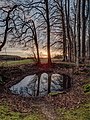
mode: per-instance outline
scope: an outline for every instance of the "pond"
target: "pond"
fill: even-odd
[[[53,74],[41,73],[43,74],[35,75],[37,74],[27,76],[18,83],[12,86],[10,89],[13,94],[18,94],[26,97],[27,96],[44,96],[50,93],[54,93],[58,92],[63,91],[71,87],[71,79],[68,75],[62,74],[63,75],[57,74]]]

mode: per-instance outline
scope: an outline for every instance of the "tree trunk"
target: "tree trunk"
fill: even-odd
[[[70,13],[69,9],[70,5],[70,1],[68,0],[68,12],[67,9],[67,0],[65,0],[65,8],[66,18],[67,30],[67,35],[69,42],[69,46],[68,53],[70,63],[71,61],[71,51],[72,48],[71,45],[72,47],[71,43],[72,45],[71,40],[69,29],[69,23],[70,25],[69,20],[69,11]]]
[[[6,27],[5,32],[4,39],[1,45],[0,46],[0,52],[4,46],[6,42],[7,38],[8,26],[8,20],[6,20]]]
[[[77,37],[78,35],[78,43],[79,45],[78,44],[79,49],[78,53],[79,51],[78,55],[80,56],[78,56],[80,60],[81,52],[81,46],[80,33],[80,13],[81,9],[80,11],[81,0],[78,1],[78,7],[77,5],[78,9],[78,23],[77,30],[78,28],[77,32],[78,31],[77,35],[78,33]]]
[[[76,66],[79,67],[79,63],[80,49],[80,5],[81,1],[79,0],[77,0],[77,5],[76,18],[77,23],[76,21],[77,24],[76,25]]]
[[[77,53],[76,48],[76,15],[75,13],[74,25],[74,36],[73,41],[74,39],[73,43],[74,49],[73,47],[74,51],[74,60],[76,63],[76,51]]]
[[[32,32],[33,32],[33,34],[35,42],[36,49],[37,55],[37,64],[40,64],[40,58],[38,45],[37,36],[35,25],[34,21],[32,20],[33,25],[34,29]]]
[[[90,61],[90,0],[89,0],[88,5],[89,3],[88,7],[89,5],[89,9],[88,16],[89,14],[88,25],[88,44],[89,42],[88,46],[89,44],[88,49],[88,54],[89,52],[88,57]]]
[[[67,54],[66,41],[66,36],[65,23],[64,13],[62,4],[62,0],[61,3],[61,11],[62,19],[62,23],[63,35],[63,61],[66,61],[67,59]]]
[[[85,43],[86,31],[86,24],[85,11],[85,6],[86,0],[82,0],[82,62],[86,61],[85,60]]]
[[[50,66],[51,65],[51,61],[50,48],[50,27],[49,14],[48,1],[49,0],[43,0],[45,1],[46,9],[46,18],[47,22],[46,20],[47,24],[47,48],[48,60],[48,65]]]
[[[37,63],[40,64],[40,60],[39,51],[37,40],[37,36],[35,39],[35,43],[37,54]]]

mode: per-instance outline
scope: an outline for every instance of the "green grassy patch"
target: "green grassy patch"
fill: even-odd
[[[58,116],[57,120],[90,120],[90,103],[86,103],[88,104],[81,105],[80,108],[72,109],[71,110],[59,109],[57,111]]]
[[[0,66],[5,66],[3,67],[12,66],[18,65],[27,64],[34,63],[33,59],[24,59],[26,60],[22,60],[12,61],[6,61],[0,62]]]
[[[26,64],[34,63],[36,62],[32,59],[26,59],[22,60],[14,60],[16,61],[12,60],[11,61],[7,61],[3,60],[5,61],[0,61],[0,66],[6,67],[9,66],[13,66],[17,65]],[[75,63],[74,63],[68,62],[70,63],[66,62],[60,62],[61,61],[57,59],[56,61],[56,59],[52,59],[52,62],[55,63],[60,63],[62,67],[67,67],[67,68],[75,66]],[[47,58],[41,58],[40,61],[41,59],[41,63],[47,63]],[[58,60],[59,62],[57,62]]]
[[[25,59],[23,60],[18,60],[12,61],[14,60],[10,61],[0,61],[0,68],[2,66],[3,67],[14,66],[18,65],[29,64],[35,63],[37,62],[32,59]],[[42,64],[43,63],[47,63],[47,59],[41,59]]]
[[[0,120],[45,120],[45,119],[42,114],[33,113],[29,114],[22,113],[18,112],[14,112],[9,109],[8,106],[2,105],[0,105]]]

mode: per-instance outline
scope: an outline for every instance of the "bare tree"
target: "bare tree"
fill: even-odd
[[[59,12],[59,16],[61,19],[61,22],[60,20],[58,21],[63,23],[62,24],[61,23],[62,29],[63,41],[63,61],[66,61],[67,59],[67,52],[66,39],[66,30],[65,19],[65,15],[63,5],[63,0],[59,1],[60,0],[54,0],[56,3],[57,8]]]
[[[7,11],[3,10],[8,7],[1,7],[0,10],[4,11],[3,12],[3,13],[7,13],[5,20],[4,18],[2,22],[5,22],[4,26],[5,26],[4,39],[1,44],[0,47],[0,51],[1,51],[5,44],[7,40],[7,35],[9,30],[10,31],[11,28],[9,26],[9,21],[11,20],[10,15],[12,11],[16,8],[17,8],[17,5],[12,6],[14,7],[9,8],[9,10]]]
[[[40,60],[39,51],[37,38],[37,34],[34,21],[32,20],[31,19],[32,24],[32,28],[34,28],[30,30],[32,30],[33,38],[35,42],[36,49],[37,53],[37,63],[40,64]]]
[[[14,2],[14,4],[18,3],[19,5],[18,9],[17,7],[17,11],[16,13],[14,9],[10,12],[14,15],[13,17],[11,20],[12,15],[11,17],[10,15],[10,21],[8,18],[9,23],[10,27],[8,31],[5,32],[7,35],[7,32],[12,32],[13,37],[16,38],[15,41],[25,45],[29,47],[29,43],[32,41],[34,41],[35,48],[36,48],[38,63],[40,62],[39,55],[39,44],[43,42],[47,47],[48,63],[50,66],[51,62],[51,55],[50,51],[52,46],[56,48],[55,49],[60,47],[63,52],[63,60],[66,61],[68,56],[69,60],[69,61],[76,60],[72,58],[76,58],[77,66],[79,63],[79,59],[81,56],[82,54],[83,61],[84,61],[86,53],[86,46],[87,38],[89,39],[88,35],[89,35],[90,37],[89,27],[90,15],[86,12],[87,10],[87,5],[90,6],[89,0],[82,0],[84,1],[78,0],[72,0],[74,1],[68,0],[34,0],[29,0],[22,1],[18,0],[18,2]],[[23,11],[23,18],[20,14],[19,10]],[[88,29],[87,28],[86,23],[88,22]],[[41,40],[40,37],[38,34],[38,32],[41,36]],[[87,29],[88,31],[88,33],[87,35]],[[14,16],[18,16],[16,17],[14,17]],[[11,24],[12,22],[12,25],[10,25]],[[7,36],[6,34],[6,36],[5,39]],[[90,49],[88,49],[89,50],[90,52]],[[13,0],[9,0],[11,1]],[[73,12],[74,10],[74,14]],[[88,21],[87,20],[88,17]]]

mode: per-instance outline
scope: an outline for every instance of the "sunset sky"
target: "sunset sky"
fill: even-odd
[[[24,48],[24,50],[19,46],[18,46],[11,48],[9,46],[5,45],[5,46],[0,53],[0,55],[17,55],[23,57],[28,57],[33,55],[33,51],[31,49],[27,49],[25,50]],[[46,44],[47,41],[46,30],[42,30],[40,31],[38,27],[37,34],[38,41],[42,43],[39,43],[39,47],[40,57],[42,57],[46,58],[47,56],[47,50],[46,49],[42,49],[43,44],[46,45],[47,43]],[[54,49],[59,46],[60,46],[57,42],[57,46],[54,48],[55,47],[51,48],[51,55],[52,57],[58,54],[62,54],[62,53],[59,48],[58,50]],[[51,37],[50,35],[51,39],[51,42],[50,40],[51,44],[55,42],[56,41],[60,40],[60,34],[59,37],[55,35],[52,33],[51,32]],[[36,21],[35,21],[36,28],[39,24],[42,24],[38,22],[38,25]],[[0,0],[0,3],[1,7],[3,5],[3,1],[1,2]],[[8,34],[7,40],[7,42],[9,38],[10,40],[10,36]],[[0,33],[2,33],[2,30],[4,31],[3,29],[6,29],[4,28],[2,29],[1,28],[0,31],[1,29]],[[29,17],[26,15],[27,18],[31,19],[29,18],[30,16],[29,14]],[[15,3],[17,3],[19,2],[16,0],[14,0],[18,2]],[[31,15],[33,13],[30,12]],[[0,35],[0,39],[1,41],[1,37]],[[20,1],[23,2],[23,1],[24,0]],[[3,38],[2,39],[3,41]]]
[[[23,50],[22,48],[18,47],[8,48],[10,47],[5,46],[0,53],[0,55],[17,55],[23,57],[29,57],[33,55],[33,53],[30,49],[28,50]],[[42,57],[46,58],[47,56],[47,50],[41,49],[40,50],[40,57]],[[60,53],[60,50],[57,51],[53,50],[55,51],[51,50],[51,55],[52,57],[58,54],[61,54],[63,53]]]
[[[33,55],[32,51],[30,50],[23,50],[19,48],[8,48],[4,47],[0,53],[0,55],[17,55],[23,57],[29,57]],[[46,58],[47,56],[47,51],[45,50],[40,50],[40,57],[42,57]],[[58,54],[60,54],[60,50],[58,51],[51,51],[51,55],[52,57]]]

